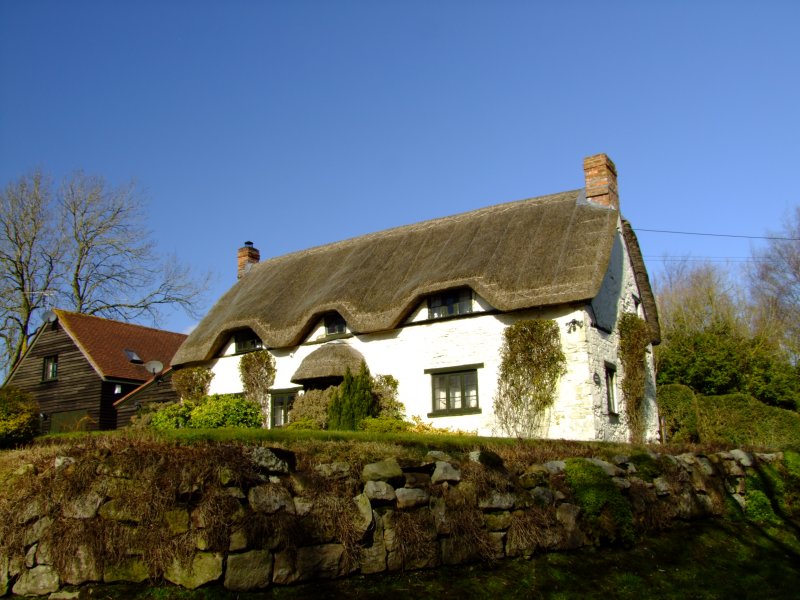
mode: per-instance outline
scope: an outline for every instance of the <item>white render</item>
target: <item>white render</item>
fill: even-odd
[[[629,432],[624,405],[615,416],[608,411],[604,376],[607,364],[617,370],[616,396],[622,405],[620,382],[625,375],[617,355],[619,339],[615,324],[619,316],[627,311],[643,314],[635,299],[641,297],[618,223],[616,239],[607,272],[600,291],[590,304],[566,305],[501,314],[475,295],[472,314],[433,321],[427,319],[427,305],[424,301],[400,328],[389,331],[359,335],[349,333],[327,342],[323,321],[313,328],[305,343],[293,348],[269,349],[276,361],[275,390],[298,389],[290,379],[305,358],[324,343],[346,343],[363,355],[372,374],[392,374],[399,382],[399,399],[405,406],[407,419],[415,416],[435,426],[475,432],[481,435],[503,435],[498,430],[493,411],[503,333],[507,326],[521,319],[554,319],[558,324],[568,369],[559,382],[558,400],[546,418],[541,437],[583,440],[628,441]],[[477,370],[480,414],[429,417],[432,407],[432,376],[425,370],[481,364]],[[214,373],[209,393],[234,393],[243,391],[238,372],[238,360],[232,339],[220,356],[208,365]],[[648,441],[657,441],[658,428],[652,348],[648,348],[648,385],[645,399]]]

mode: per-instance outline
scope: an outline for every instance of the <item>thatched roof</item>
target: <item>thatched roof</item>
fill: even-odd
[[[635,278],[640,293],[645,316],[651,331],[651,340],[653,344],[659,344],[661,340],[659,318],[655,299],[637,238],[630,224],[627,220],[622,219],[622,232],[631,262]]]
[[[291,379],[293,383],[301,384],[314,379],[327,379],[333,377],[344,377],[347,368],[354,374],[358,372],[364,358],[362,354],[345,343],[337,342],[331,342],[324,345],[311,353],[303,360]]]
[[[269,348],[290,347],[301,343],[311,328],[326,312],[337,311],[355,334],[388,330],[398,327],[415,307],[430,293],[467,285],[498,310],[508,311],[589,300],[597,294],[608,265],[618,217],[617,210],[586,202],[583,189],[493,206],[469,212],[375,233],[266,260],[253,266],[216,304],[187,339],[172,362],[176,365],[205,361],[213,357],[236,329],[251,328]]]

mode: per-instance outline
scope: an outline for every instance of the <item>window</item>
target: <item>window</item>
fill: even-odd
[[[56,355],[44,357],[43,368],[43,373],[42,377],[43,381],[52,381],[57,379],[58,375],[58,356]]]
[[[116,395],[120,395],[122,392],[122,385],[120,384],[115,384],[114,390],[114,394]]]
[[[472,414],[480,412],[478,398],[478,381],[476,369],[439,372],[435,370],[426,371],[432,374],[432,411],[428,416],[436,416],[448,414]]]
[[[251,330],[244,330],[234,334],[235,350],[236,354],[251,352],[262,348],[262,342],[258,336]]]
[[[281,427],[286,425],[289,421],[288,414],[295,396],[295,392],[276,392],[271,394],[271,428]]]
[[[346,334],[346,323],[343,317],[341,317],[337,312],[329,315],[325,316],[324,320],[326,332],[327,335]]]
[[[616,368],[612,365],[606,364],[605,371],[606,396],[608,413],[612,415],[617,415],[618,411],[616,389]]]
[[[434,319],[458,315],[467,314],[472,312],[472,290],[468,288],[459,288],[461,289],[451,290],[430,296],[428,300],[429,318]]]
[[[143,364],[143,361],[134,350],[128,349],[124,349],[123,351],[127,357],[128,361],[134,364]]]

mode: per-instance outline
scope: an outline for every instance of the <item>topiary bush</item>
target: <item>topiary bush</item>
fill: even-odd
[[[311,429],[322,430],[327,428],[328,416],[328,406],[335,391],[336,387],[330,387],[324,390],[308,390],[296,397],[292,403],[289,413],[289,423],[285,428],[292,429]]]
[[[800,416],[796,412],[765,405],[747,394],[732,394],[721,396],[700,396],[697,401],[698,409],[698,429],[700,443],[718,443],[733,446],[777,448],[794,447],[800,445]]]
[[[4,448],[13,447],[29,442],[39,433],[39,407],[32,395],[28,393],[13,387],[5,387],[0,390],[0,447]]]

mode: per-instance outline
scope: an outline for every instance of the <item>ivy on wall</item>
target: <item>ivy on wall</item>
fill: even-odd
[[[210,383],[215,374],[209,369],[204,367],[190,367],[177,370],[173,373],[170,379],[172,387],[178,395],[181,401],[197,402],[208,394]]]
[[[647,323],[635,314],[631,313],[626,313],[621,316],[618,325],[620,339],[619,354],[624,371],[624,376],[621,386],[630,428],[631,442],[640,443],[644,441],[646,425],[644,399],[646,384],[647,367],[646,362],[646,351],[650,341],[650,329]]]
[[[566,370],[566,359],[561,346],[559,329],[556,321],[531,319],[520,321],[506,328],[502,347],[497,393],[495,399],[495,413],[499,429],[507,436],[528,438],[540,435],[544,417],[555,402],[558,382]]]
[[[243,385],[245,397],[249,400],[256,403],[261,407],[264,424],[269,423],[269,408],[270,396],[269,391],[274,383],[276,371],[275,361],[268,350],[257,350],[242,355],[239,362],[239,368],[240,378]]]

